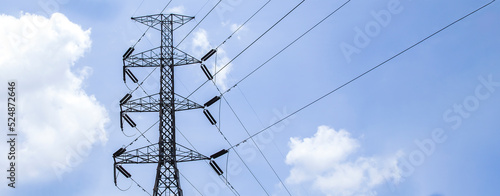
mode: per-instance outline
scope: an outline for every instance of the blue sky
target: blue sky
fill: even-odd
[[[495,195],[500,162],[499,145],[500,72],[499,3],[495,3],[454,25],[256,137],[255,140],[292,195],[405,195],[428,196],[468,195]],[[11,79],[18,80],[20,131],[18,187],[13,190],[6,186],[7,180],[3,177],[0,195],[148,195],[129,179],[119,176],[119,187],[128,191],[120,191],[113,184],[112,153],[138,136],[126,137],[119,128],[119,100],[129,91],[122,81],[122,54],[139,39],[147,27],[133,21],[129,17],[160,13],[167,2],[154,0],[134,1],[105,1],[31,0],[2,2],[0,30],[1,35],[0,82],[4,84]],[[225,97],[250,133],[255,133],[339,86],[490,1],[437,1],[386,0],[374,2],[352,1],[324,22],[226,94]],[[226,90],[346,1],[306,1],[230,64],[215,80],[219,88]],[[250,141],[246,142],[215,161],[226,170],[230,183],[242,195],[289,195],[264,159]],[[179,45],[180,49],[200,58],[209,50],[218,46],[240,25],[267,1],[223,0],[205,20]],[[272,1],[219,49],[218,54],[206,62],[212,73],[237,55],[300,1]],[[177,127],[201,154],[209,155],[229,146],[215,128],[204,117],[201,110],[177,112]],[[187,180],[204,195],[234,195],[205,162],[180,163],[181,184],[185,195],[200,195]],[[178,43],[205,15],[218,1],[183,1],[173,0],[164,13],[175,12],[197,18],[175,31],[174,43]],[[233,145],[248,137],[226,102],[222,101],[208,108],[218,121],[222,131]],[[198,64],[176,67],[176,93],[187,96],[206,80]],[[154,181],[154,165],[125,165],[133,178],[151,194]],[[219,93],[214,85],[209,82],[189,98],[202,104]],[[159,33],[150,29],[136,47],[136,53],[159,45]],[[156,122],[157,114],[131,114],[134,120],[143,131]],[[152,95],[158,86],[159,72],[155,71],[142,87]],[[233,151],[237,150],[264,188],[259,185]],[[153,69],[133,69],[139,80],[144,79]],[[24,25],[31,20],[48,22],[29,30]],[[127,149],[138,148],[149,144],[143,137]],[[157,126],[146,134],[154,143]],[[133,135],[138,131],[125,126],[124,134]],[[190,146],[184,137],[177,137],[180,144]],[[20,37],[28,42],[12,42],[11,37]],[[1,154],[7,154],[6,143],[2,142]],[[54,163],[61,163],[65,170],[54,169]],[[136,87],[130,80],[126,83],[131,89]],[[7,162],[4,157],[0,162],[5,169]],[[140,89],[134,97],[144,96]],[[6,113],[1,111],[0,118],[5,119]]]

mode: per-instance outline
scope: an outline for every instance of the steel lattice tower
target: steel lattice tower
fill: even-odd
[[[161,46],[132,55],[134,48],[130,48],[123,57],[123,78],[127,74],[133,81],[137,83],[137,78],[130,72],[129,68],[138,67],[160,67],[160,88],[159,93],[136,99],[131,100],[132,95],[128,94],[120,101],[121,113],[121,126],[123,129],[123,119],[133,127],[137,126],[127,114],[131,112],[159,112],[159,138],[158,143],[132,150],[127,151],[123,147],[113,154],[115,170],[115,185],[116,183],[116,171],[117,169],[128,178],[131,176],[122,166],[124,164],[138,164],[157,163],[156,176],[153,191],[153,195],[158,196],[169,195],[184,195],[180,186],[179,171],[177,167],[177,162],[184,162],[202,160],[210,160],[210,158],[186,147],[176,143],[175,118],[175,112],[179,111],[202,108],[204,107],[194,102],[175,93],[174,88],[174,67],[179,66],[197,63],[201,63],[201,61],[174,47],[173,42],[173,31],[193,19],[194,17],[172,14],[158,14],[131,18],[134,20],[161,32]]]

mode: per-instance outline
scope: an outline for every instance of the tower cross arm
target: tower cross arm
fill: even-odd
[[[203,106],[193,101],[183,97],[175,93],[175,111],[181,111],[195,109],[203,108]]]
[[[181,15],[179,14],[153,14],[155,15],[151,15],[136,17],[132,17],[131,19],[141,23],[156,30],[161,31],[161,27],[159,27],[160,24],[164,22],[171,22],[174,26],[174,30],[194,19],[194,17]]]
[[[159,97],[159,93],[155,94],[143,97],[137,99],[131,100],[121,106],[122,112],[159,112],[159,103],[160,105]]]
[[[114,158],[115,158],[115,164],[129,164],[152,163],[159,163],[160,158],[158,144],[153,144],[136,149],[130,150]],[[209,160],[210,158],[202,154],[184,146],[177,143],[176,150],[176,162],[186,162],[202,160]],[[165,161],[169,162],[173,161],[170,156],[167,155],[165,158]]]
[[[121,106],[121,112],[159,112],[160,108],[159,93],[147,96],[132,100],[129,101]],[[174,104],[175,106],[175,111],[183,111],[187,110],[203,108],[203,106],[195,102],[177,94],[175,94]]]

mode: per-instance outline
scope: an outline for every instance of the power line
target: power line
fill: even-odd
[[[159,67],[155,67],[139,85],[138,87],[129,93],[132,93],[136,91],[139,86],[143,84],[143,82]],[[152,26],[148,26],[148,27],[144,32],[140,38],[138,40],[133,46],[134,47],[139,43],[146,34],[147,32],[151,27]],[[162,10],[160,13],[160,15],[155,19],[159,19],[158,18],[170,4],[173,1],[171,0],[170,0]],[[222,0],[220,0],[210,11],[202,20],[217,6]],[[201,22],[201,21],[194,27],[196,28]],[[209,2],[207,1],[203,7],[202,8]],[[194,29],[194,28],[189,32],[191,33]],[[181,41],[182,42],[189,34]],[[148,41],[152,44],[149,40],[149,38]],[[178,46],[180,43],[177,45]],[[188,96],[187,98],[189,98]],[[142,3],[141,4],[142,6]],[[201,9],[200,10],[201,12]]]
[[[247,169],[258,183],[267,195],[269,195],[269,194],[265,189],[261,183],[255,175],[244,161],[236,150],[235,151],[235,152],[239,158],[243,163]],[[227,101],[225,97],[222,97],[226,102],[233,112],[233,113],[236,117],[245,130],[250,135],[246,128],[241,121],[234,111],[230,105]],[[227,143],[231,146],[231,144],[229,140],[226,137],[221,130],[220,126],[221,126],[219,121],[219,126],[216,125],[216,127]],[[213,83],[219,93],[221,92],[217,85],[216,85],[215,81],[212,80]],[[254,142],[257,147],[266,160],[267,162],[267,158],[265,157],[260,149],[255,142]],[[268,163],[271,168],[275,173],[277,175],[277,174],[272,166]],[[220,106],[222,105],[219,105],[219,120],[220,118]],[[277,176],[280,181],[282,184],[281,178],[278,176]]]
[[[135,15],[136,13],[142,5],[143,4],[145,0],[142,0],[140,4],[132,15]]]
[[[135,92],[139,87],[140,89],[140,85],[141,87],[142,85],[151,75],[158,67],[156,67],[140,82],[142,83],[138,83],[138,86],[133,90],[128,89],[130,90],[129,94],[131,94]]]
[[[219,73],[243,53],[259,40],[266,34],[271,30],[284,19],[290,14],[304,2],[306,0],[303,0],[298,4],[286,14],[275,23],[257,38],[250,44],[232,59],[225,65],[220,69],[213,75],[214,77]],[[192,95],[208,82],[210,80],[207,80],[198,87],[190,94],[186,97],[188,98]]]
[[[294,10],[303,3],[303,1],[300,3],[295,7],[276,23],[258,38],[250,45],[233,59],[232,61],[237,58],[237,57],[243,53],[250,47],[255,43],[263,36],[272,29],[276,25],[287,16]],[[266,194],[269,195],[268,193],[260,182],[256,177],[254,173],[253,172],[244,161],[236,150],[235,151],[235,152],[246,167],[248,170],[259,184]],[[273,167],[272,167],[267,159],[263,154],[261,150],[259,148],[259,150],[266,160],[269,165],[276,175],[282,184],[284,184],[277,174]],[[133,92],[139,88],[141,88],[147,95],[147,93],[142,86],[141,86],[144,81],[143,81],[131,92]],[[196,26],[198,26],[213,9],[221,2],[219,1],[220,2],[216,4],[205,16]],[[263,7],[269,3],[269,1],[263,6],[246,21],[245,23],[247,22],[260,11]],[[141,134],[139,137],[141,136],[145,138],[150,144],[152,142],[147,138],[145,137],[143,132],[142,132],[137,128],[136,128]],[[143,34],[136,44],[144,37],[146,32],[148,31],[150,27],[143,33]],[[229,37],[225,40],[225,41],[231,37],[237,31],[242,28],[243,24]],[[145,78],[147,79],[151,74],[154,70]],[[231,145],[227,139],[228,138],[225,138],[229,145]],[[137,185],[142,188],[137,182],[136,183]],[[131,144],[137,140],[136,138]],[[246,133],[249,134],[248,130],[244,129],[248,132]],[[167,3],[167,5],[164,9],[169,5]],[[187,36],[181,41],[182,42]],[[219,132],[221,132],[219,127]],[[145,131],[146,133],[149,129]],[[192,29],[190,33],[193,31]],[[230,106],[228,102],[226,101],[228,104]],[[223,66],[222,70],[224,68]],[[218,73],[217,71],[216,75]],[[169,3],[170,4],[171,0]],[[193,28],[194,29],[197,27]],[[288,188],[287,191],[288,193]]]
[[[273,166],[270,163],[267,158],[252,137],[251,139],[252,141],[264,159],[275,175],[282,184],[285,189],[290,196],[292,195],[277,173]],[[213,82],[214,85],[221,94],[221,96],[229,107],[232,112],[235,116],[240,124],[248,135],[249,137],[250,135],[250,134],[248,130],[239,117],[236,113],[232,106],[230,105],[225,96],[224,97],[214,81]],[[219,118],[220,120],[220,117]]]
[[[259,131],[242,141],[232,146],[227,150],[233,149],[243,143],[261,133],[290,117],[310,106],[326,97],[335,92],[348,85],[358,79],[369,73],[390,61],[411,49],[439,33],[453,25],[459,22],[477,12],[488,6],[497,0],[494,0],[460,18],[451,23],[421,40],[412,45],[404,50],[391,57],[379,64],[366,71],[345,83],[336,88],[322,96],[309,103],[281,119],[265,128]]]
[[[199,13],[199,11],[200,13],[202,9],[206,7],[205,6],[211,1],[209,0],[207,0],[203,6],[199,9],[195,15],[195,18]]]
[[[230,187],[230,189],[234,195],[239,196],[240,196],[239,192],[234,188],[227,178],[222,175],[219,176],[219,177],[222,181],[226,183],[226,186]],[[208,161],[205,162],[209,163]],[[227,166],[226,167],[227,169]],[[226,173],[227,175],[227,172]]]
[[[229,151],[226,157],[226,176],[224,177],[228,178],[228,172],[229,158],[229,153],[230,155]]]
[[[170,17],[163,17],[162,12],[158,15],[151,15],[131,18],[153,28],[161,22],[162,29],[167,28],[171,31],[165,31],[156,29],[161,31],[161,51],[160,55],[154,54],[156,48],[142,52],[139,58],[128,59],[134,49],[133,47],[129,48],[123,57],[124,78],[126,72],[133,82],[138,82],[137,78],[126,68],[131,67],[161,67],[161,73],[159,95],[159,102],[150,96],[130,101],[132,95],[128,94],[120,100],[121,111],[122,119],[128,122],[132,128],[137,126],[127,114],[123,115],[124,112],[159,112],[159,136],[158,143],[127,151],[125,148],[121,148],[113,154],[115,168],[125,176],[130,179],[131,175],[120,165],[132,163],[138,164],[157,163],[156,176],[153,190],[155,195],[163,195],[166,193],[176,195],[182,195],[177,162],[187,162],[210,159],[210,158],[179,144],[180,148],[175,141],[175,111],[188,110],[202,108],[202,106],[187,99],[178,100],[174,91],[174,65],[184,65],[193,64],[199,62],[188,54],[183,52],[176,52],[172,50],[164,51],[167,48],[172,48],[173,31],[193,19],[193,17],[178,15],[169,15]],[[149,23],[146,21],[158,20],[158,16],[162,16],[158,23]],[[149,52],[154,56],[143,56],[145,52]],[[180,56],[187,57],[181,60],[174,59]],[[134,91],[140,88],[144,90],[141,83]],[[177,105],[181,105],[182,109],[176,108]],[[143,137],[145,137],[143,133],[139,131]],[[158,145],[157,149],[154,148]]]
[[[147,32],[151,27],[150,25],[138,40],[132,47],[133,48],[137,45],[146,34]],[[173,0],[170,0],[162,10],[159,15],[155,18],[157,20],[168,6],[169,6],[172,1]]]
[[[186,180],[199,194],[203,196],[203,194],[195,187],[197,186],[194,186],[191,182],[190,180],[189,182],[189,179],[185,177],[182,173],[183,172],[179,172],[180,175],[185,179],[186,179]]]
[[[266,127],[265,126],[260,117],[258,116],[256,111],[246,96],[243,92],[241,88],[241,86],[239,86],[238,89],[240,93],[241,93],[245,100],[248,105],[249,105],[257,119],[261,125],[262,127]],[[273,145],[281,156],[281,157],[285,159],[286,158],[285,156],[278,146],[274,140],[272,140],[270,141],[274,144]],[[303,191],[304,189],[304,188],[301,184],[300,187]],[[284,185],[283,182],[282,184]]]
[[[129,91],[130,95],[131,94],[137,90],[139,88],[141,88],[144,93],[146,96],[150,96],[144,88],[143,89],[142,83],[137,86],[132,92],[132,90],[127,84],[126,82],[125,85]],[[152,97],[151,97],[152,99],[154,98]]]
[[[245,94],[241,89],[241,87],[238,87],[239,92],[240,90],[241,95],[243,95],[243,100],[244,98],[246,103],[247,101],[248,106],[250,106],[250,108],[262,127],[265,127],[264,124],[255,110],[255,109],[252,104],[250,104],[250,102]],[[275,148],[276,146],[276,151],[277,149],[281,156],[281,157],[285,158],[285,155],[281,151],[278,146],[274,140],[272,140]]]
[[[150,128],[148,128],[145,132],[141,132],[136,126],[135,128],[140,134],[140,136],[144,137],[150,144],[154,144],[143,134],[150,130]]]
[[[199,151],[196,148],[189,140],[181,131],[177,126],[175,128],[188,143],[194,150]],[[231,185],[227,179],[228,178],[224,178],[226,186],[236,195],[239,195],[238,191]],[[208,161],[206,159],[205,162],[209,165],[210,165]]]
[[[244,49],[237,55],[227,63],[218,71],[214,74],[214,76],[218,74],[220,71],[226,67],[243,53],[254,44],[259,40],[266,34],[271,30],[284,19],[301,5],[306,0],[303,0],[298,4],[286,14],[281,18],[267,30],[256,39],[249,45]]]
[[[142,32],[144,30],[141,30],[141,29],[138,24],[137,26],[137,23],[134,23],[137,29]],[[150,44],[152,46],[154,46],[151,41],[147,36],[146,39]]]
[[[228,40],[238,31],[250,20],[266,6],[271,0],[269,0],[259,9],[249,18],[241,25],[228,37],[218,46],[215,48],[217,49],[222,45]],[[212,8],[198,23],[178,44],[177,47],[185,40],[203,20],[215,9],[222,0],[218,0],[220,1],[215,5]],[[207,1],[203,7],[198,11],[196,15],[207,5],[209,1]]]
[[[181,135],[188,143],[194,150],[198,151],[195,147],[187,138],[181,131],[177,126],[175,128]]]
[[[192,28],[188,34],[186,34],[186,36],[178,43],[176,47],[178,47],[196,28],[212,11],[220,4],[222,0],[219,0],[217,4],[215,4],[209,12],[195,25],[196,26]]]
[[[265,188],[264,188],[262,184],[257,178],[253,172],[245,162],[240,155],[235,149],[234,151],[238,157],[242,162],[247,169],[258,183],[262,189],[266,194],[267,195],[269,196],[269,194]]]
[[[140,134],[141,132],[140,136],[139,136],[132,141],[131,143],[124,147],[125,148],[129,147],[130,146],[140,138],[141,136],[145,138],[151,145],[153,143],[146,137],[143,135],[146,133],[159,122],[159,120],[157,121],[146,130],[143,132],[142,132],[138,129],[137,128],[135,129],[139,131]]]
[[[241,93],[246,102],[250,107],[251,108],[253,113],[261,125],[262,127],[266,127],[265,126],[260,117],[258,116],[256,111],[253,106],[250,102],[247,97],[243,92],[241,88],[242,87],[238,87],[239,92]],[[277,145],[274,141],[273,139],[272,142],[275,147],[279,153],[282,157],[283,158],[285,158],[284,154],[281,151]]]
[[[228,40],[238,31],[248,22],[257,14],[266,6],[272,1],[270,0],[268,0],[264,5],[259,8],[256,12],[241,25],[229,36],[220,44],[216,48],[216,50],[221,46],[226,43],[227,39]]]
[[[140,188],[149,195],[151,196],[151,194],[147,191],[137,182],[131,177],[129,178]]]
[[[253,138],[251,138],[252,141],[262,156],[273,172],[278,179],[283,185],[283,186],[287,192],[290,196],[292,195],[277,173],[273,166],[272,166],[267,158],[262,151]],[[248,130],[239,117],[234,110],[225,97],[226,96],[222,96],[222,97],[233,113],[239,122],[240,124],[248,135],[249,137],[250,135],[250,134]]]
[[[272,60],[277,56],[287,49],[292,45],[302,38],[307,34],[318,26],[334,14],[341,9],[351,1],[352,0],[349,0],[347,1],[317,23],[310,28],[308,30],[298,37],[293,41],[286,46],[275,54],[270,58],[263,63],[237,82],[223,93],[224,94],[228,92],[235,87],[244,80],[248,78],[249,76],[253,74],[262,67]]]
[[[269,194],[262,184],[258,179],[254,173],[249,167],[236,150],[234,150],[239,159],[241,160],[244,165],[253,177],[257,182],[264,192],[269,196]],[[231,142],[228,140],[221,130],[221,128],[216,125],[215,127],[217,128],[219,132],[223,137],[225,140],[229,145],[230,146],[232,146]]]
[[[226,180],[227,183],[229,183],[228,177],[228,173],[229,157],[229,152],[226,157],[226,176],[221,175],[220,177]],[[222,104],[223,103],[219,102],[219,115],[218,117],[219,121],[218,123],[220,128],[222,126],[221,122],[222,122],[221,114],[222,108]],[[228,139],[226,137],[220,129],[218,129],[220,134],[224,137],[225,140],[229,143]],[[237,191],[233,188],[235,192],[235,194],[240,195]],[[215,63],[217,63],[217,58],[215,58]],[[231,186],[233,185],[229,184],[230,187],[233,187]]]

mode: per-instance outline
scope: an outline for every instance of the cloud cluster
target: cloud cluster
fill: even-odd
[[[213,76],[216,72],[220,72],[214,77],[214,79],[217,85],[223,90],[227,89],[227,85],[228,75],[232,68],[232,63],[228,64],[231,59],[227,55],[224,49],[219,48],[214,56],[213,56],[205,63]],[[200,58],[213,48],[210,44],[207,31],[201,28],[195,32],[192,41],[192,47],[193,55]]]
[[[286,157],[286,163],[292,166],[289,177],[287,179],[287,183],[292,184],[305,184],[312,183],[313,189],[321,191],[324,195],[337,195],[341,196],[360,195],[376,195],[374,190],[377,186],[387,182],[396,182],[400,179],[401,173],[397,165],[397,156],[389,158],[363,157],[352,157],[360,147],[358,140],[351,138],[350,134],[344,130],[337,131],[327,126],[320,126],[313,137],[301,139],[299,138],[291,138],[290,143],[290,150]]]
[[[170,14],[181,14],[181,15],[185,14],[185,7],[181,5],[179,6],[173,7],[169,9],[168,9],[163,13]]]
[[[95,143],[103,143],[107,141],[105,126],[109,120],[107,112],[93,95],[88,95],[84,89],[84,81],[91,73],[92,69],[88,67],[74,67],[76,62],[91,47],[90,30],[85,30],[68,20],[64,15],[57,13],[48,18],[30,14],[23,14],[18,18],[4,15],[0,15],[0,60],[1,83],[6,84],[7,80],[17,80],[18,86],[18,113],[17,127],[19,134],[17,163],[23,181],[42,179],[46,180],[57,176],[60,177],[77,165],[86,157]]]

